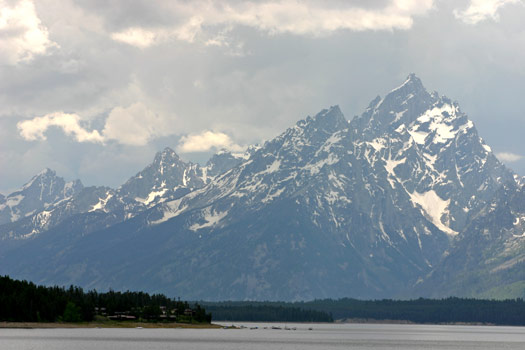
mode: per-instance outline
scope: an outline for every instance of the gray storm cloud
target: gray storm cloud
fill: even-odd
[[[85,183],[115,185],[147,164],[156,150],[169,146],[188,156],[224,148],[239,150],[246,145],[274,137],[299,119],[338,103],[348,119],[362,112],[372,98],[396,86],[410,72],[418,73],[429,90],[435,89],[457,100],[478,126],[480,133],[504,161],[520,173],[525,173],[525,161],[520,155],[525,144],[519,132],[525,127],[525,104],[521,95],[525,73],[525,51],[517,49],[525,45],[523,17],[525,13],[524,1],[515,0],[418,1],[414,0],[337,1],[135,1],[131,7],[128,1],[106,1],[0,0],[0,169],[0,192],[21,185],[20,177],[29,178],[43,167],[52,167],[68,176],[81,178]]]
[[[370,9],[351,3],[338,3],[339,6],[327,7],[325,3],[291,0],[282,1],[242,2],[231,3],[224,1],[196,1],[176,3],[173,7],[173,11],[183,16],[175,26],[164,28],[147,28],[133,26],[111,34],[112,39],[134,46],[143,48],[172,39],[194,42],[197,36],[210,28],[215,31],[217,26],[241,26],[252,27],[272,35],[287,33],[298,35],[312,35],[316,36],[327,35],[335,31],[347,29],[355,31],[378,30],[409,29],[413,23],[413,16],[424,14],[433,7],[433,0],[421,0],[417,1],[395,0],[384,4],[384,6]],[[214,39],[207,39],[207,43]]]

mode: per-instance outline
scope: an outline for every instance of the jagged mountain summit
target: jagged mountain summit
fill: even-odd
[[[404,188],[414,203],[419,204],[435,225],[443,231],[453,235],[463,230],[469,219],[469,212],[479,210],[502,184],[513,180],[513,174],[498,161],[490,149],[479,136],[473,124],[460,109],[458,104],[445,97],[441,97],[436,93],[429,94],[415,75],[410,75],[405,83],[382,99],[375,99],[364,114],[352,121],[353,130],[364,135],[365,142],[369,142],[385,163],[389,181],[396,183]]]
[[[197,164],[189,163],[185,163],[171,148],[165,148],[162,152],[158,152],[155,157],[152,164],[148,165],[146,168],[130,179],[118,189],[119,195],[139,202],[149,206],[152,203],[156,203],[156,199],[165,197],[164,195],[169,192],[176,196],[177,191],[184,191],[184,195],[194,189],[202,187],[208,183],[210,179],[207,176],[207,169],[201,167]]]
[[[205,168],[208,176],[215,177],[233,168],[249,158],[259,147],[255,145],[249,147],[246,152],[241,154],[237,153],[233,153],[226,150],[222,150],[213,155],[208,161]]]
[[[78,180],[71,182],[65,182],[63,178],[57,176],[55,172],[46,168],[36,175],[19,190],[12,193],[5,197],[0,198],[0,224],[17,221],[22,218],[32,215],[34,212],[47,207],[53,204],[70,198],[83,189],[82,183]]]
[[[143,211],[165,201],[179,198],[198,188],[205,186],[217,175],[238,163],[245,155],[233,155],[229,152],[222,152],[212,157],[210,165],[205,167],[184,161],[169,147],[156,154],[152,163],[127,181],[117,189],[101,186],[84,187],[79,180],[67,183],[61,178],[57,177],[54,171],[47,169],[36,176],[19,190],[7,196],[4,205],[0,205],[0,213],[5,216],[11,215],[0,224],[0,239],[24,239],[51,229],[55,226],[68,220],[81,222],[77,228],[80,232],[86,233],[110,226],[133,217]]]
[[[91,209],[67,216],[10,248],[4,248],[0,258],[0,272],[45,283],[76,284],[99,289],[141,289],[196,299],[221,300],[230,299],[290,300],[348,296],[366,298],[400,297],[435,294],[445,296],[459,289],[447,288],[446,280],[469,281],[463,270],[454,264],[467,250],[472,257],[472,244],[483,244],[483,251],[495,252],[501,263],[494,270],[478,268],[478,274],[509,273],[507,266],[517,267],[523,250],[521,237],[517,232],[523,211],[520,206],[523,187],[514,175],[498,161],[456,102],[425,89],[419,78],[411,73],[403,84],[385,96],[374,99],[362,115],[348,122],[338,107],[334,106],[299,122],[262,146],[252,148],[243,156],[221,152],[210,159],[206,167],[184,162],[169,148],[157,154],[153,163],[116,190],[101,190]],[[499,208],[518,220],[509,235],[508,222],[499,223],[491,207]],[[25,237],[17,221],[0,227],[3,237]],[[494,281],[520,284],[521,278],[493,277]],[[464,295],[476,295],[475,281],[471,281]],[[483,261],[468,258],[472,270]],[[493,235],[486,235],[486,222],[491,222]],[[510,192],[515,199],[510,206],[504,199]],[[488,283],[483,290],[496,288]]]

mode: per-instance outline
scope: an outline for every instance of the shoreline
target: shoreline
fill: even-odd
[[[492,323],[474,322],[453,322],[431,323],[420,323],[412,321],[406,320],[398,320],[386,319],[380,320],[374,319],[352,318],[336,320],[335,319],[334,323],[339,324],[384,324],[391,325],[389,324],[412,325],[448,325],[455,326],[453,325],[462,326],[509,326],[511,325],[496,324]]]
[[[158,323],[136,322],[81,322],[77,323],[49,322],[0,322],[0,329],[57,329],[62,328],[66,329],[81,328],[140,328],[175,329],[179,328],[180,329],[184,328],[189,329],[215,329],[222,328],[222,326],[211,323],[212,324],[199,324],[177,323]]]
[[[352,318],[347,319],[338,319],[331,322],[307,322],[271,321],[246,321],[216,320],[214,321],[223,324],[240,324],[244,323],[249,324],[263,323],[268,324],[301,324],[305,325],[316,324],[324,324],[328,325],[332,324],[336,325],[347,324],[356,324],[387,325],[417,325],[426,326],[430,325],[439,326],[490,326],[513,327],[525,327],[521,325],[512,325],[491,323],[473,322],[453,322],[431,323],[420,323],[407,320],[400,320],[384,319],[380,320],[376,319]]]
[[[253,324],[257,323],[280,324],[302,324],[306,325],[311,324],[356,324],[413,325],[430,325],[453,326],[511,326],[499,324],[469,322],[445,323],[419,323],[403,320],[385,320],[363,319],[356,318],[352,319],[340,319],[330,323],[318,322],[290,322],[276,321],[272,322],[264,321],[225,321],[217,320],[218,323],[204,324],[172,323],[125,322],[81,322],[77,323],[55,322],[0,322],[0,329],[78,329],[83,328],[87,329],[106,328],[119,328],[138,329],[142,328],[155,329],[220,329],[228,326],[226,323],[237,326],[242,323]]]

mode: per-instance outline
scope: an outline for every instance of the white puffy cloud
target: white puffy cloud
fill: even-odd
[[[65,134],[73,137],[76,141],[81,142],[104,143],[110,140],[116,141],[121,144],[139,146],[144,146],[152,139],[173,134],[174,128],[174,124],[168,119],[150,110],[141,103],[135,103],[128,107],[116,107],[112,109],[107,118],[102,132],[95,130],[89,130],[82,126],[81,117],[76,114],[71,114],[60,112],[51,113],[41,117],[37,117],[17,123],[20,135],[28,141],[43,140],[47,139],[45,134],[50,127],[56,127],[62,129]]]
[[[472,24],[473,25],[484,20],[491,19],[495,21],[499,21],[499,16],[498,12],[500,9],[502,7],[509,4],[515,4],[520,2],[520,0],[471,0],[469,5],[464,11],[456,10],[454,11],[454,15],[459,19],[468,24]]]
[[[114,108],[110,113],[105,123],[103,134],[106,139],[115,140],[123,144],[140,146],[145,145],[153,138],[170,135],[175,131],[175,124],[171,122],[168,117],[158,114],[149,109],[143,103],[136,103],[126,108],[120,107]]]
[[[32,141],[37,140],[46,140],[45,132],[51,127],[57,127],[62,129],[66,134],[75,138],[79,142],[103,142],[104,139],[97,130],[89,131],[80,125],[81,118],[76,114],[71,114],[60,112],[51,113],[41,117],[36,117],[32,119],[23,121],[17,124],[20,134],[24,139]]]
[[[198,134],[193,134],[182,137],[176,150],[181,153],[198,152],[204,152],[213,150],[226,149],[232,151],[242,151],[244,148],[236,144],[227,134],[220,132],[216,132],[207,130],[209,131],[204,131]]]
[[[496,153],[496,157],[501,160],[505,162],[515,162],[520,160],[524,158],[524,156],[515,153],[507,152],[499,152],[501,153]]]
[[[200,33],[202,21],[200,17],[191,17],[187,22],[179,26],[172,28],[161,28],[149,29],[138,27],[131,27],[119,32],[115,32],[111,34],[111,39],[133,46],[143,49],[156,44],[164,42],[172,38],[188,42],[193,42],[198,32]]]
[[[132,27],[124,31],[120,32],[113,33],[111,36],[113,40],[119,41],[127,44],[141,48],[145,48],[151,46],[157,39],[157,34],[151,31],[141,28]]]
[[[301,35],[319,36],[329,34],[339,30],[350,30],[354,31],[408,29],[412,27],[414,16],[423,15],[433,8],[433,0],[391,0],[381,7],[365,7],[342,2],[329,7],[325,2],[292,0],[249,2],[203,1],[175,2],[171,10],[178,16],[179,23],[170,28],[150,28],[132,27],[110,34],[113,39],[138,47],[143,48],[172,39],[193,42],[198,35],[203,34],[203,42],[208,44],[218,42],[212,34],[208,35],[205,31],[238,26],[251,27],[271,35],[286,33]]]
[[[20,62],[26,62],[32,60],[35,55],[46,54],[49,48],[54,47],[59,47],[56,43],[50,40],[48,31],[46,27],[42,25],[41,21],[37,15],[33,1],[25,0],[14,2],[0,0],[0,60],[10,65],[14,65]]]

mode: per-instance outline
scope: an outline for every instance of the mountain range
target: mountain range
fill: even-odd
[[[403,84],[382,97],[376,97],[362,114],[348,121],[335,105],[301,121],[260,146],[251,146],[243,155],[220,151],[203,166],[184,161],[169,147],[156,154],[152,163],[117,189],[106,187],[84,187],[79,180],[67,183],[47,168],[16,192],[0,198],[0,273],[45,284],[75,285],[102,290],[142,290],[197,300],[308,300],[316,298],[391,298],[463,296],[500,298],[525,296],[525,181],[500,163],[456,101],[426,90],[420,79],[411,73]]]

